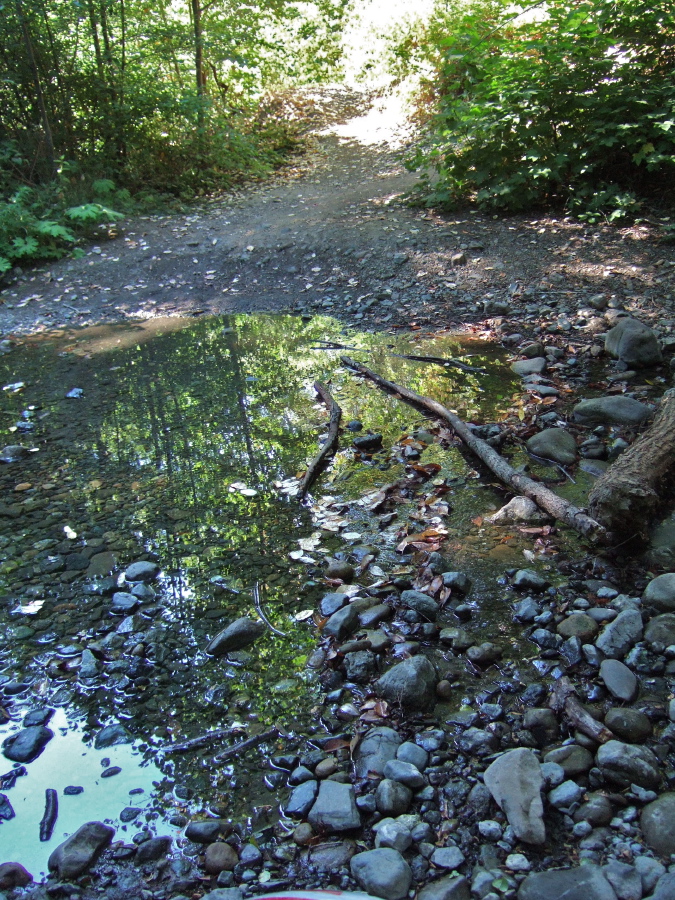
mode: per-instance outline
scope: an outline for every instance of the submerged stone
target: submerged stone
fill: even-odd
[[[253,620],[247,617],[240,617],[219,633],[212,639],[206,648],[206,652],[217,657],[223,656],[229,652],[240,650],[251,645],[265,633],[265,626],[263,622],[258,620]]]
[[[89,822],[82,826],[54,850],[48,859],[48,867],[51,872],[55,872],[60,879],[69,880],[77,877],[93,864],[104,849],[111,843],[115,833],[113,828],[100,822]]]
[[[6,758],[16,762],[32,762],[41,754],[44,748],[54,735],[50,729],[40,725],[27,727],[16,733],[5,738],[3,742],[3,753]]]

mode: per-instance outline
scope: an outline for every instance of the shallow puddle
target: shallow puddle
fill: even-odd
[[[257,768],[257,752],[214,765],[213,754],[231,743],[224,739],[196,756],[172,753],[168,746],[216,727],[232,727],[232,741],[278,724],[291,733],[322,733],[318,690],[305,663],[316,643],[317,629],[305,610],[313,610],[324,591],[322,558],[331,552],[369,546],[377,536],[353,507],[348,528],[322,531],[315,511],[282,493],[279,485],[303,470],[314,454],[327,416],[312,387],[315,380],[329,383],[345,417],[384,435],[385,452],[373,462],[356,459],[346,429],[334,464],[315,486],[313,497],[353,500],[401,477],[405,469],[385,454],[394,441],[425,423],[419,413],[340,368],[340,351],[321,349],[321,342],[336,341],[380,374],[439,400],[472,422],[498,421],[517,387],[499,348],[461,335],[401,336],[345,332],[335,320],[243,315],[225,318],[152,320],[138,325],[105,326],[29,339],[0,359],[2,385],[1,441],[34,449],[28,458],[0,469],[4,500],[0,508],[0,625],[0,702],[13,720],[0,728],[0,740],[16,729],[27,710],[47,705],[58,708],[51,726],[57,735],[8,794],[17,816],[0,824],[1,856],[19,861],[37,876],[54,844],[85,820],[104,817],[120,827],[119,813],[131,804],[143,810],[119,837],[129,840],[142,826],[167,834],[167,819],[201,807],[217,815],[275,818],[277,781]],[[476,628],[498,628],[505,612],[494,596],[496,575],[524,561],[519,541],[488,534],[472,520],[502,503],[459,452],[430,445],[421,460],[438,462],[450,488],[449,549],[475,580]],[[162,567],[155,598],[127,617],[110,615],[110,594],[125,565],[148,554]],[[258,616],[252,590],[258,585],[262,612],[283,636],[268,631],[251,649],[213,660],[203,653],[208,640],[236,616]],[[59,791],[60,814],[51,843],[40,845],[36,836],[47,786]],[[123,722],[141,746],[91,750],[94,734],[112,722]],[[456,357],[486,371],[482,374],[401,359],[395,353]],[[123,772],[102,782],[99,773],[105,756]],[[377,559],[385,569],[397,563],[394,544]],[[83,795],[62,797],[67,782],[86,786]],[[142,801],[130,803],[129,790],[143,787]]]

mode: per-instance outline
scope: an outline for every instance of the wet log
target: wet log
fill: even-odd
[[[657,413],[651,425],[597,480],[589,496],[589,513],[609,530],[624,535],[640,535],[652,524],[653,516],[663,497],[663,489],[675,482],[675,389],[671,389],[664,394]]]
[[[221,762],[248,749],[277,738],[282,734],[278,728],[273,728],[268,731],[250,737],[231,746],[220,753],[213,758],[214,763]]]
[[[39,827],[39,838],[42,843],[50,840],[58,817],[58,795],[56,789],[46,789],[45,811]]]
[[[223,739],[225,737],[231,737],[236,730],[231,727],[216,729],[181,743],[173,745],[169,744],[164,745],[165,752],[178,753],[187,752],[205,747],[209,744]]]
[[[448,424],[463,442],[492,472],[501,481],[519,494],[529,497],[551,516],[572,528],[586,537],[599,541],[606,540],[606,531],[603,526],[580,509],[571,504],[542,484],[516,472],[502,456],[485,441],[475,436],[469,427],[456,415],[436,401],[418,394],[406,388],[386,380],[366,367],[347,357],[341,357],[345,366],[368,378],[383,389],[430,413]]]
[[[329,429],[327,438],[319,452],[314,458],[300,482],[297,494],[298,498],[303,499],[321,471],[325,462],[337,450],[339,430],[342,412],[340,407],[325,386],[316,381],[313,386],[329,410]]]
[[[608,728],[594,718],[581,704],[576,694],[575,688],[567,676],[562,676],[555,684],[549,699],[549,707],[559,715],[564,714],[572,727],[599,743],[604,743],[617,737]]]

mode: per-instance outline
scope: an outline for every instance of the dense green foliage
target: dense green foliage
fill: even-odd
[[[393,54],[396,66],[405,73],[415,66],[427,69],[427,100],[433,111],[427,121],[427,136],[409,163],[425,170],[420,195],[428,205],[449,206],[474,198],[483,208],[512,211],[560,203],[587,220],[614,219],[636,212],[644,198],[662,194],[675,176],[675,7],[660,0],[548,0],[514,17],[512,5],[482,0],[476,5],[447,4],[440,6],[431,22],[413,34],[400,37]]]
[[[108,206],[128,207],[131,196],[142,199],[150,193],[189,198],[200,192],[226,187],[242,175],[264,175],[298,142],[292,111],[283,100],[285,87],[320,80],[339,68],[341,31],[349,0],[264,0],[246,5],[228,0],[161,0],[148,4],[134,0],[0,0],[0,269],[23,259],[56,256],[74,242],[81,227],[115,218]]]

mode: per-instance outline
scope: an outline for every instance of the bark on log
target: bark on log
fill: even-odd
[[[235,744],[213,757],[213,762],[217,763],[221,762],[250,748],[257,746],[262,743],[278,738],[282,734],[278,728],[273,728],[268,731],[251,737]]]
[[[549,707],[559,715],[565,713],[570,725],[599,743],[604,743],[617,737],[609,729],[600,722],[594,719],[587,710],[585,710],[579,701],[574,687],[567,676],[562,676],[554,685],[549,700]]]
[[[597,480],[589,496],[590,514],[597,519],[609,530],[621,534],[641,534],[652,521],[654,513],[662,498],[662,490],[668,483],[672,485],[675,478],[675,388],[665,393],[653,423]]]
[[[318,476],[327,458],[334,453],[337,446],[342,410],[326,387],[319,382],[315,382],[314,387],[330,411],[328,436],[319,453],[315,456],[302,479],[298,488],[297,497],[303,499]]]
[[[485,441],[475,436],[469,427],[457,416],[438,402],[384,379],[366,367],[347,357],[341,357],[344,365],[372,380],[380,387],[399,396],[408,402],[421,408],[448,423],[457,435],[503,483],[514,489],[517,493],[529,497],[554,518],[562,522],[587,537],[603,542],[606,538],[606,531],[602,525],[540,483],[516,472],[502,456],[498,453]]]

